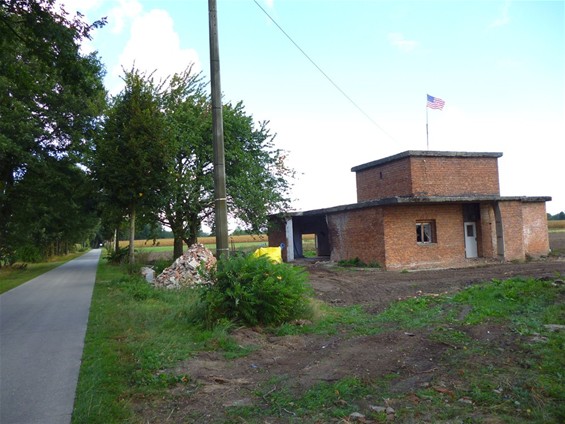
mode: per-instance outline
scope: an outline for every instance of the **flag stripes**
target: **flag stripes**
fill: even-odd
[[[433,109],[437,109],[442,110],[444,106],[445,102],[442,99],[428,95],[427,96],[427,107]]]

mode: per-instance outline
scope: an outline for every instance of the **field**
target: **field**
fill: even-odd
[[[268,237],[265,235],[237,235],[229,237],[230,249],[235,250],[256,248],[268,245]],[[172,250],[173,242],[172,237],[167,239],[145,240],[136,240],[134,246],[138,249],[147,249],[147,251],[165,251]],[[548,230],[550,233],[561,232],[565,232],[565,219],[558,221],[548,221]],[[210,236],[208,237],[199,237],[197,242],[204,245],[211,250],[215,250],[215,237]],[[315,234],[305,234],[303,237],[303,243],[305,243],[305,250],[314,249]],[[124,247],[129,245],[129,241],[120,241],[120,247]]]
[[[250,252],[257,248],[268,245],[268,237],[265,235],[238,235],[229,237],[229,245],[231,251],[239,251]],[[134,244],[135,248],[145,252],[172,252],[174,239],[156,239],[155,241],[151,240],[136,240]],[[202,244],[213,252],[215,251],[215,237],[198,237],[198,243]],[[314,250],[314,234],[303,235],[304,251]],[[120,247],[124,247],[129,245],[129,241],[120,241]]]
[[[565,220],[554,220],[552,221],[548,221],[548,228],[549,232],[561,232],[565,231]]]

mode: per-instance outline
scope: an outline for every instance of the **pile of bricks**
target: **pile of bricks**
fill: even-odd
[[[192,287],[202,285],[209,285],[213,283],[207,276],[209,271],[215,266],[216,260],[211,251],[201,244],[194,244],[180,257],[176,259],[174,263],[154,279],[153,284],[157,287],[171,289],[176,289],[184,287]]]

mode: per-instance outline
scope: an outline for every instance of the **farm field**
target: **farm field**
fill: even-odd
[[[229,245],[231,251],[237,251],[250,252],[260,247],[268,246],[268,237],[265,235],[238,235],[229,237]],[[156,239],[155,241],[151,240],[136,240],[134,246],[141,252],[155,253],[162,257],[168,252],[172,252],[173,248],[173,239]],[[215,253],[215,237],[200,237],[197,242],[202,244]],[[314,249],[314,242],[315,236],[312,234],[303,235],[304,247],[305,251]],[[120,241],[120,247],[125,247],[129,245],[129,241]]]
[[[548,221],[548,230],[550,233],[553,232],[565,232],[565,220],[551,220],[553,221]]]

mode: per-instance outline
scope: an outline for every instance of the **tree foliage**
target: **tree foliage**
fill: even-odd
[[[547,213],[547,216],[548,220],[565,220],[565,212],[563,211],[560,212],[560,213],[553,215]]]
[[[151,77],[134,69],[126,72],[124,78],[125,86],[121,93],[112,99],[102,135],[97,141],[94,165],[94,172],[102,190],[105,202],[114,212],[111,216],[128,216],[130,223],[130,264],[134,259],[135,222],[137,214],[149,214],[158,209],[161,197],[160,192],[164,184],[171,151],[165,132],[164,116],[160,106],[156,87]]]
[[[94,235],[97,222],[96,205],[92,197],[93,189],[92,181],[85,171],[80,168],[69,160],[57,160],[53,158],[48,158],[32,165],[19,183],[13,198],[14,203],[13,210],[18,219],[13,222],[13,232],[18,239],[16,252],[23,248],[29,250],[33,247],[38,253],[39,258],[43,259],[52,255],[68,253],[71,244],[84,242]]]
[[[214,227],[214,190],[212,124],[211,103],[201,76],[193,73],[190,67],[184,72],[173,76],[161,95],[168,136],[172,142],[173,153],[169,168],[169,176],[163,198],[163,206],[160,216],[163,223],[172,229],[175,239],[175,258],[182,253],[182,243],[194,244],[203,222]],[[229,103],[223,106],[226,183],[228,215],[255,231],[264,229],[268,214],[284,209],[288,203],[289,180],[294,174],[286,166],[284,152],[274,147],[274,137],[268,129],[268,122],[255,123],[252,116],[246,113],[243,102],[235,104]]]
[[[95,54],[83,55],[80,50],[81,42],[91,37],[92,30],[103,25],[104,21],[98,21],[91,25],[85,23],[80,15],[71,18],[62,8],[56,8],[54,0],[0,0],[0,258],[12,257],[15,249],[22,240],[30,241],[34,238],[27,232],[28,226],[37,224],[45,216],[33,210],[24,217],[15,211],[23,209],[19,203],[25,200],[23,183],[36,177],[28,172],[45,172],[45,166],[59,160],[66,165],[57,167],[58,171],[75,172],[74,166],[67,161],[79,162],[82,153],[87,148],[99,122],[98,118],[105,104],[105,92],[102,81],[103,68]],[[50,196],[58,187],[54,184],[43,191],[42,196]],[[46,238],[53,237],[48,228],[43,228]],[[25,233],[16,235],[15,228]]]
[[[161,222],[171,228],[174,238],[174,258],[182,255],[183,243],[190,245],[196,242],[202,220],[207,219],[213,205],[213,155],[211,113],[209,102],[205,90],[205,85],[200,76],[192,73],[191,66],[185,72],[172,76],[166,89],[161,92],[161,99],[165,116],[167,135],[171,143],[172,152],[167,182],[162,198],[162,205],[159,215]]]

